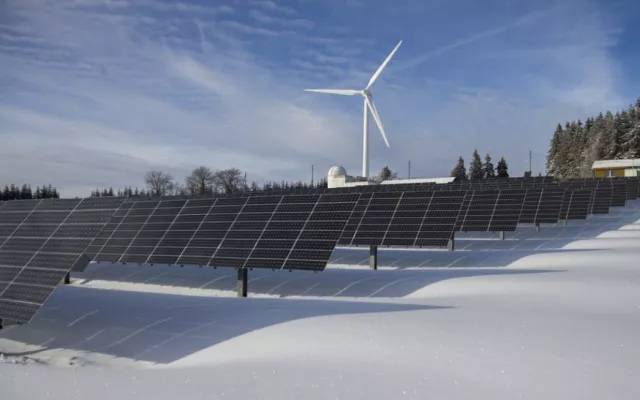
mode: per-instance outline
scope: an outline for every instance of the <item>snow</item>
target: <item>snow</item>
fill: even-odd
[[[533,227],[520,228],[503,242],[488,234],[458,234],[457,251],[380,250],[379,271],[367,271],[368,249],[336,249],[331,266],[323,273],[251,270],[248,299],[235,298],[235,271],[226,269],[96,264],[73,277],[73,284],[59,287],[30,324],[0,330],[0,385],[3,399],[176,399],[423,399],[427,398],[520,399],[640,399],[636,376],[640,366],[640,204],[637,200],[606,215],[562,225],[544,226],[538,234]]]

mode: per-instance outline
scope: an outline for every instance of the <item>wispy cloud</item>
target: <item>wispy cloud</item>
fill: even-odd
[[[276,30],[260,27],[250,25],[235,21],[223,21],[219,23],[238,32],[246,34],[252,34],[268,36],[277,36],[286,34],[290,32]]]
[[[258,10],[249,10],[249,16],[255,20],[263,23],[270,24],[274,24],[286,27],[297,28],[295,27],[310,28],[315,27],[311,21],[303,19],[293,18],[286,18],[270,16]]]
[[[403,62],[396,69],[401,70],[417,66],[457,48],[475,43],[484,39],[487,39],[497,35],[503,34],[524,25],[532,23],[541,18],[546,14],[551,12],[558,7],[553,6],[548,8],[528,13],[513,20],[505,24],[475,33],[471,35],[439,47],[426,53]]]
[[[251,0],[249,3],[252,5],[260,7],[266,10],[278,12],[288,15],[291,15],[296,13],[294,9],[288,6],[281,5],[271,0]]]

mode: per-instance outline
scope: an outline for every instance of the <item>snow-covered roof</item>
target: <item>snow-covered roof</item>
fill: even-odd
[[[453,177],[445,177],[441,178],[427,178],[409,179],[387,180],[381,182],[380,185],[395,184],[403,184],[426,183],[431,183],[444,184],[453,182],[456,179]]]
[[[595,161],[591,169],[604,169],[623,168],[640,167],[640,159],[620,159],[618,160],[603,160]]]

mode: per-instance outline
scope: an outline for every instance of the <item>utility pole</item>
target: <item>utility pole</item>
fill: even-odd
[[[530,149],[529,154],[529,171],[532,175],[532,152]]]
[[[408,179],[411,179],[411,162],[409,159],[408,164]]]
[[[311,187],[313,187],[314,179],[314,166],[312,163],[311,168]]]

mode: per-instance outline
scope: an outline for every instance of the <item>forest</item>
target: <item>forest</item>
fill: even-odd
[[[50,185],[44,185],[42,187],[36,187],[35,191],[33,191],[30,185],[26,184],[19,186],[13,184],[11,185],[5,185],[3,189],[0,192],[0,201],[16,200],[23,199],[35,199],[56,198],[60,198],[60,194],[56,188]]]
[[[591,168],[595,160],[606,160],[640,158],[640,96],[635,103],[626,109],[615,112],[607,111],[604,115],[600,112],[597,116],[588,118],[583,122],[579,120],[558,124],[551,140],[547,156],[547,175],[553,176],[559,179],[567,179],[593,176]]]

